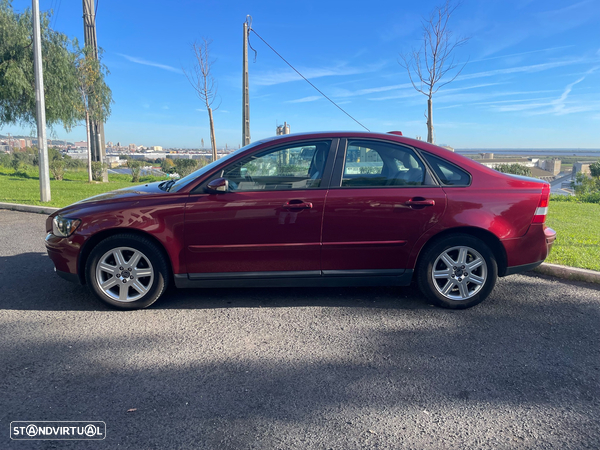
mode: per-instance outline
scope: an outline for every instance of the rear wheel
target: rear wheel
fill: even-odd
[[[497,264],[493,252],[481,240],[470,235],[462,234],[457,234],[442,238],[435,242],[424,251],[417,268],[417,279],[420,290],[430,301],[439,306],[455,309],[463,309],[476,305],[485,299],[492,291],[497,279]]]
[[[148,307],[158,299],[167,287],[168,279],[168,267],[160,248],[149,240],[139,236],[130,234],[123,234],[110,237],[100,242],[92,251],[86,265],[86,281],[96,296],[103,301],[120,309],[138,309]]]

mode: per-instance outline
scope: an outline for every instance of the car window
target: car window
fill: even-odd
[[[216,160],[184,177],[177,180],[175,182],[169,189],[170,192],[176,192],[183,188],[190,183],[195,180],[199,177],[209,172],[214,168],[219,165],[225,162],[229,159],[234,158],[238,154],[251,148],[259,145],[265,142],[259,140],[244,147],[221,158]]]
[[[471,176],[467,172],[453,164],[443,159],[426,152],[422,152],[423,156],[430,165],[437,176],[444,185],[455,186],[468,186],[471,181]]]
[[[385,142],[363,141],[352,140],[348,142],[341,187],[362,187],[377,186],[381,187],[392,186],[416,186],[424,184],[426,171],[424,165],[415,154],[412,149]]]
[[[327,141],[310,142],[290,147],[286,146],[268,150],[251,156],[231,165],[224,170],[223,177],[229,181],[230,191],[238,192],[245,191],[269,190],[312,189],[321,187],[324,168],[331,142]]]

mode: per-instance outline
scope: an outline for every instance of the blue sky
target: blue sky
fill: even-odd
[[[219,147],[237,148],[241,141],[242,65],[242,26],[248,13],[253,16],[253,28],[318,87],[372,131],[401,130],[406,136],[426,136],[426,97],[414,90],[406,73],[398,63],[400,53],[420,44],[421,17],[428,15],[437,2],[380,2],[303,1],[299,2],[237,1],[132,1],[98,0],[97,30],[98,42],[105,52],[104,61],[111,73],[108,79],[114,98],[113,112],[106,125],[106,141],[191,148],[200,146],[201,138],[209,146],[208,115],[183,74],[194,62],[189,44],[203,37],[211,39],[220,106],[215,113],[216,140]],[[466,148],[600,148],[600,0],[465,0],[454,16],[450,26],[457,36],[469,36],[469,42],[457,52],[457,61],[468,61],[461,75],[434,96],[434,122],[437,143]],[[294,73],[253,34],[249,40],[258,53],[255,62],[252,50],[249,55],[251,137],[255,140],[274,135],[276,126],[287,120],[293,132],[321,130],[356,130],[361,128]],[[53,28],[83,41],[81,1],[40,0],[41,10],[54,9]],[[52,137],[80,140],[85,138],[85,128],[81,125],[68,134],[61,128],[54,129]],[[31,1],[13,0],[16,11],[31,6]],[[31,132],[6,125],[0,132]]]

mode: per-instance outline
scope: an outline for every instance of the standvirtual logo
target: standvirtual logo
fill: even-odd
[[[106,424],[102,421],[13,421],[10,425],[10,438],[14,440],[103,440],[106,436]]]

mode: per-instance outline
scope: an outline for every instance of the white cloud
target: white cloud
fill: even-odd
[[[161,68],[162,69],[178,73],[182,73],[181,70],[171,66],[150,61],[144,59],[123,54],[117,53],[119,55],[134,63],[144,65]]]
[[[468,63],[473,63],[505,58],[510,58],[529,54],[552,51],[562,49],[573,47],[575,45],[567,45],[565,46],[561,46],[548,48],[537,50],[523,52],[491,57],[474,60],[468,61]]]
[[[305,77],[310,80],[312,79],[330,76],[345,76],[377,71],[384,65],[382,64],[377,64],[364,67],[348,66],[345,64],[340,64],[336,67],[314,68],[299,68],[298,71]],[[263,72],[255,75],[251,75],[251,84],[262,86],[268,86],[301,80],[303,78],[291,69],[283,69],[285,70]]]
[[[560,67],[577,64],[588,62],[588,61],[582,58],[580,59],[568,60],[537,64],[534,65],[520,66],[502,69],[459,75],[455,80],[466,80],[501,75],[520,73],[534,73]]]
[[[311,102],[316,101],[322,98],[321,96],[307,96],[309,97],[305,97],[298,99],[289,101],[286,103],[298,103]]]

